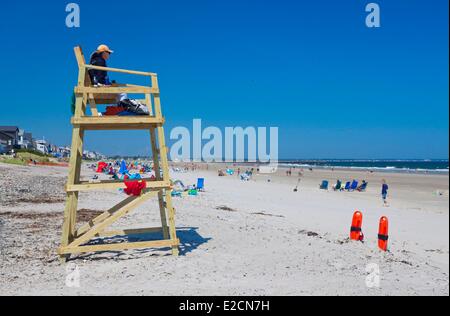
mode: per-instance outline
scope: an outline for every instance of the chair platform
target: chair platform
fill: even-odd
[[[86,130],[131,130],[148,129],[152,127],[156,127],[164,124],[165,120],[164,119],[146,115],[147,116],[141,115],[143,116],[106,116],[98,117],[88,116],[76,118],[77,117],[72,118],[71,123],[75,126],[81,127]]]

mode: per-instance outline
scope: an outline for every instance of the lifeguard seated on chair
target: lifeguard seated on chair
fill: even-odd
[[[125,92],[117,95],[116,102],[117,100],[117,106],[112,107],[108,107],[104,115],[124,115],[148,115],[149,113],[148,108],[144,105],[134,100],[130,100]],[[102,67],[107,67],[106,61],[108,60],[113,52],[106,44],[100,44],[95,52],[93,52],[90,58],[90,65]],[[107,71],[95,69],[90,69],[88,72],[92,83],[95,87],[108,86],[119,86],[114,81],[110,81]]]
[[[96,66],[104,67],[108,67],[106,62],[110,57],[113,52],[107,45],[103,44],[98,46],[96,51],[91,54],[90,60],[89,64]],[[111,86],[116,82],[111,82],[108,76],[107,71],[94,69],[90,69],[88,72],[92,83],[95,86]],[[120,94],[117,101],[119,102],[127,98],[127,94]]]

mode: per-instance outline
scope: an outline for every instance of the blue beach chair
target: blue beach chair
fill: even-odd
[[[368,184],[367,182],[363,182],[357,189],[357,191],[361,192],[365,192],[367,188]]]
[[[325,180],[324,180],[320,186],[320,189],[324,190],[328,190],[329,182]]]
[[[348,183],[347,181],[344,189],[345,191],[349,191],[350,190],[351,182],[349,181]]]
[[[203,178],[199,178],[197,182],[197,187],[196,187],[198,191],[204,191],[205,189],[205,179]]]
[[[358,187],[358,181],[354,180],[353,181],[350,187],[349,191],[355,191]]]

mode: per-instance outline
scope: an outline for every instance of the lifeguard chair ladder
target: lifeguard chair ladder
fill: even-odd
[[[79,70],[78,82],[75,92],[76,99],[74,116],[71,121],[73,128],[71,154],[69,166],[68,182],[65,188],[67,193],[61,244],[58,253],[63,261],[67,260],[71,254],[151,248],[172,248],[172,255],[179,255],[179,241],[176,235],[175,218],[175,210],[172,203],[172,189],[169,174],[169,169],[163,125],[165,121],[162,115],[160,97],[157,74],[144,72],[94,66],[86,63],[81,47],[74,48]],[[125,188],[124,183],[119,181],[103,181],[96,183],[80,181],[80,174],[82,162],[84,132],[92,130],[149,130],[156,180],[146,179],[147,187],[139,197],[129,197],[87,223],[78,227],[76,221],[79,196],[79,192],[93,190],[111,190]],[[162,227],[111,231],[107,231],[108,227],[134,209],[154,197],[158,197]],[[119,93],[138,94],[145,94],[145,100],[139,100],[146,104],[150,112],[149,116],[98,116],[97,104],[115,104]],[[88,74],[88,69],[94,69],[149,77],[150,86],[124,85],[116,85],[105,87],[93,87]],[[155,241],[90,244],[93,239],[107,237],[147,234],[161,232],[164,239]],[[91,116],[86,112],[88,105],[91,110]]]

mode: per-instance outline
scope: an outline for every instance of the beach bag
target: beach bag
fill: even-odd
[[[129,99],[124,99],[118,103],[118,106],[125,108],[125,110],[134,114],[141,115],[149,115],[149,111],[146,105],[143,104],[135,100]]]

